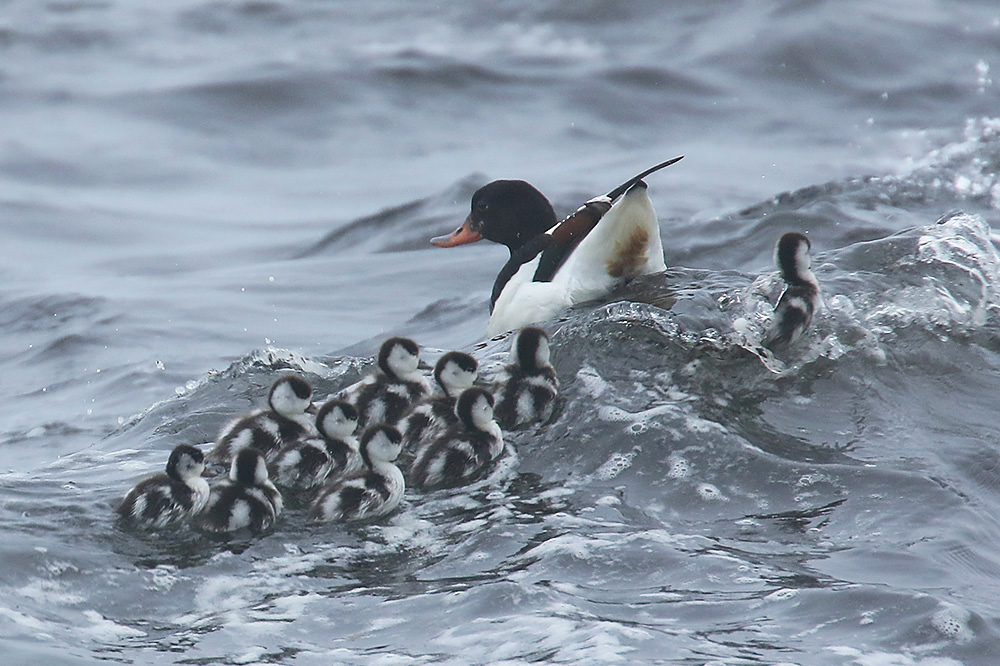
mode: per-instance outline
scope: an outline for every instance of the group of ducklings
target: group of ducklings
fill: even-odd
[[[385,515],[397,507],[407,486],[424,489],[461,485],[477,476],[504,452],[503,431],[550,420],[558,393],[558,379],[549,358],[549,336],[540,328],[529,326],[518,330],[511,347],[511,360],[487,383],[489,389],[475,386],[480,374],[477,360],[469,354],[453,351],[443,354],[434,367],[435,390],[422,371],[419,346],[409,338],[393,337],[381,344],[375,371],[316,406],[310,382],[298,374],[281,375],[271,387],[266,408],[247,413],[224,427],[207,456],[197,447],[183,443],[172,450],[164,473],[144,479],[128,492],[115,511],[127,524],[156,529],[184,520],[207,532],[229,533],[247,529],[256,534],[268,529],[283,511],[282,493],[294,493],[308,501],[308,520],[318,522],[357,520]],[[228,467],[228,476],[210,484],[204,475],[207,466]],[[406,477],[399,468],[405,462]]]
[[[199,448],[183,443],[171,451],[165,472],[144,480],[130,490],[116,510],[123,521],[156,529],[187,518],[204,531],[227,533],[249,528],[254,533],[269,529],[283,509],[282,491],[312,494],[307,517],[316,522],[355,520],[383,515],[397,508],[406,486],[428,489],[468,482],[503,452],[503,430],[550,420],[559,384],[549,357],[548,334],[533,325],[518,330],[511,347],[511,361],[490,381],[491,391],[476,386],[479,365],[474,357],[454,350],[441,356],[434,369],[436,392],[421,371],[420,347],[409,338],[393,337],[382,343],[374,372],[315,407],[312,386],[299,374],[284,375],[273,383],[266,408],[246,414],[223,428],[207,458]],[[773,320],[760,343],[772,351],[789,346],[803,335],[821,301],[818,282],[811,270],[810,240],[799,232],[784,233],[775,247],[775,260],[786,287],[776,305]],[[203,475],[207,463],[229,467],[229,476],[210,486]],[[406,479],[396,463],[402,457],[409,465]]]

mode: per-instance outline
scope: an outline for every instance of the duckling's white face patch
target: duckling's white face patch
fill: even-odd
[[[441,383],[448,392],[453,395],[458,393],[465,389],[472,387],[478,375],[477,371],[468,371],[461,368],[457,363],[448,362],[440,374]]]
[[[535,356],[536,358],[536,363],[539,368],[544,368],[550,364],[550,349],[548,340],[542,337],[539,341]]]
[[[275,411],[284,416],[293,417],[304,414],[311,404],[311,395],[304,398],[299,397],[289,383],[281,383],[275,388],[271,398],[271,404]]]
[[[259,456],[257,460],[254,472],[255,485],[261,485],[267,483],[269,478],[267,467],[263,456]]]
[[[335,408],[329,411],[324,418],[320,429],[327,435],[333,437],[347,437],[354,433],[357,427],[357,419],[348,418],[341,409]]]
[[[186,479],[201,476],[205,468],[204,461],[200,462],[188,455],[182,455],[179,461],[178,468],[178,473],[182,479]]]
[[[378,432],[368,444],[368,452],[372,460],[390,462],[395,460],[401,452],[402,446],[401,442],[394,442],[383,432]]]
[[[402,346],[397,344],[391,350],[387,358],[387,364],[394,374],[401,377],[405,377],[414,374],[417,370],[419,362],[419,356],[411,353]]]
[[[486,430],[492,424],[494,417],[494,410],[485,396],[481,396],[475,402],[472,407],[471,413],[472,421],[480,430]]]
[[[796,264],[800,272],[809,270],[811,266],[811,258],[809,244],[806,242],[800,242],[796,249]]]

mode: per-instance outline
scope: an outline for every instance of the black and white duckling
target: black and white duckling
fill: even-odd
[[[478,363],[475,358],[465,352],[451,351],[441,356],[434,367],[434,376],[440,391],[426,398],[409,412],[403,421],[404,451],[413,451],[421,441],[435,439],[451,424],[457,422],[455,411],[455,404],[462,391],[472,387],[478,377]]]
[[[355,405],[358,411],[359,427],[380,423],[396,424],[412,405],[430,393],[430,385],[421,372],[420,348],[413,340],[401,337],[392,337],[382,343],[377,359],[377,368],[373,373],[341,392],[340,397]]]
[[[393,426],[379,424],[368,427],[363,433],[360,446],[361,456],[364,462],[364,469],[353,476],[328,483],[320,492],[309,511],[309,519],[316,522],[343,521],[371,518],[387,514],[396,508],[401,500],[405,487],[404,477],[394,462],[402,449],[402,438],[400,432]]]
[[[207,506],[197,520],[197,526],[208,532],[223,533],[236,532],[246,528],[256,534],[268,529],[273,524],[283,508],[282,496],[269,478],[264,457],[254,448],[244,448],[237,452],[231,464],[228,478],[214,485]]]
[[[468,480],[501,455],[504,446],[502,432],[494,417],[494,399],[490,393],[480,388],[469,388],[460,395],[455,407],[458,422],[449,427],[440,437],[421,446],[410,469],[409,480],[414,487],[429,488],[459,485]]]
[[[775,262],[787,286],[776,304],[772,324],[763,338],[762,345],[772,351],[794,344],[808,328],[814,313],[822,304],[818,280],[810,269],[811,263],[810,251],[811,243],[805,235],[797,232],[788,232],[781,237],[775,247]]]
[[[209,457],[210,462],[228,464],[237,452],[248,447],[255,449],[267,458],[271,458],[285,445],[301,438],[314,435],[315,431],[311,414],[315,411],[312,402],[313,389],[307,380],[297,374],[287,374],[275,381],[269,393],[267,409],[256,410],[237,419],[223,428]]]
[[[209,498],[209,487],[207,481],[201,476],[205,468],[205,457],[202,451],[192,445],[180,444],[173,449],[168,459],[165,473],[160,473],[143,480],[130,490],[116,509],[122,520],[134,525],[150,528],[160,528],[197,514],[203,510]]]
[[[358,421],[357,411],[352,404],[340,400],[330,399],[320,407],[316,416],[316,428],[320,437],[303,439],[283,447],[269,465],[270,478],[280,487],[305,489],[317,487],[329,478],[352,474],[361,468],[362,463],[357,440],[354,436]]]
[[[559,384],[555,369],[550,362],[550,352],[549,337],[545,331],[536,327],[525,327],[519,330],[511,345],[511,361],[494,379],[494,392],[497,396],[496,417],[502,428],[510,430],[533,423],[545,423],[551,418],[558,392]]]

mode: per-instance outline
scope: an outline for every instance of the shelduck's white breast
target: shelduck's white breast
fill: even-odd
[[[524,264],[505,286],[496,302],[487,327],[487,335],[492,336],[530,324],[547,320],[556,316],[571,304],[565,284],[554,282],[533,282],[532,279],[538,265],[539,257]]]

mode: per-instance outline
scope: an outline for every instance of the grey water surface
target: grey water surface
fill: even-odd
[[[290,665],[563,664],[993,666],[1000,660],[1000,262],[994,228],[1000,225],[1000,8],[994,2],[778,0],[745,3],[560,0],[446,3],[237,0],[10,0],[0,4],[0,644],[3,664],[286,664]],[[349,526],[309,526],[294,502],[271,533],[220,540],[185,528],[150,535],[122,530],[111,508],[138,479],[161,470],[174,444],[210,442],[232,416],[261,405],[276,374],[297,369],[325,396],[360,376],[384,336],[411,335],[432,359],[448,348],[472,351],[486,367],[504,360],[510,341],[484,339],[489,292],[507,251],[485,244],[441,251],[426,241],[459,225],[475,189],[493,178],[523,178],[543,189],[561,215],[653,164],[682,153],[686,159],[648,179],[669,268],[547,323],[564,397],[552,423],[508,434],[508,452],[488,476],[461,490],[408,492],[399,511],[381,521]],[[803,342],[775,359],[756,346],[782,286],[771,262],[772,245],[788,229],[808,232],[825,304]]]

